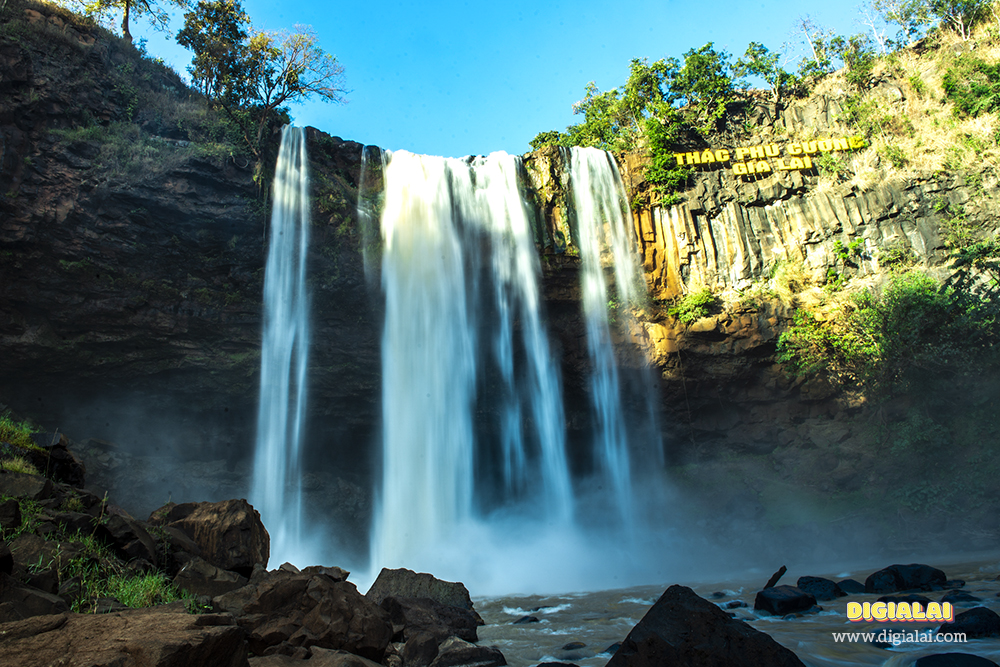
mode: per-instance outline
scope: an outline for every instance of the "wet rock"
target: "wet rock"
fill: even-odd
[[[927,565],[917,564],[903,565],[895,564],[869,575],[865,582],[866,593],[890,593],[912,589],[929,590],[939,589],[944,586],[946,579],[945,572]]]
[[[429,667],[499,667],[507,664],[505,658],[500,650],[494,647],[479,646],[460,639],[456,637],[452,637],[439,646],[438,654],[431,663]]]
[[[330,576],[283,570],[256,572],[247,585],[215,598],[213,602],[217,608],[235,615],[239,624],[248,634],[249,645],[254,654],[262,655],[273,647],[286,643],[292,647],[342,649],[378,662],[382,660],[392,636],[392,628],[387,613],[360,594],[351,582],[335,581]]]
[[[242,632],[227,615],[189,615],[182,606],[177,604],[105,614],[59,614],[0,624],[0,651],[6,663],[26,666],[68,664],[102,667],[178,667],[200,665],[219,667],[247,667],[247,654]]]
[[[419,573],[406,569],[391,569],[383,568],[375,581],[366,594],[367,598],[379,605],[386,597],[427,598],[434,600],[444,605],[472,610],[473,604],[467,588],[461,582],[449,582],[438,579],[427,573]]]
[[[943,654],[936,654],[920,657],[914,663],[914,667],[998,667],[997,663],[988,659],[970,654],[962,653],[947,653]]]
[[[55,488],[51,480],[41,476],[0,470],[0,496],[8,496],[14,498],[21,498],[33,500],[45,500],[53,497]]]
[[[14,561],[13,556],[7,543],[0,541],[0,574],[10,575],[13,571]]]
[[[526,615],[512,622],[512,624],[523,624],[536,623],[540,622],[538,618],[530,615]]]
[[[964,602],[977,602],[982,600],[982,599],[964,591],[953,590],[948,592],[941,598],[941,602],[949,602],[953,604]]]
[[[743,608],[748,607],[747,603],[741,600],[730,600],[723,605],[723,608],[728,610],[738,608]]]
[[[197,595],[203,595],[214,598],[246,585],[249,579],[234,572],[223,570],[209,563],[203,559],[195,557],[183,566],[174,578],[172,582],[181,589]]]
[[[20,509],[20,503],[15,499],[11,498],[4,501],[0,502],[0,533],[11,532],[20,527],[22,519]]]
[[[8,575],[0,573],[0,623],[25,619],[30,617],[61,613],[69,610],[67,603],[57,596],[42,591],[34,587],[23,585]],[[2,634],[0,634],[0,642],[2,642]]]
[[[798,579],[797,584],[797,588],[815,597],[816,600],[821,601],[832,600],[847,595],[836,583],[828,579],[811,576],[803,576]]]
[[[998,636],[1000,632],[1000,615],[993,611],[984,607],[976,607],[955,615],[954,622],[942,624],[938,629],[938,633],[965,633],[967,638]]]
[[[65,434],[53,433],[34,433],[30,435],[35,444],[45,451],[45,462],[39,469],[52,479],[58,482],[81,488],[84,486],[86,470],[85,464],[69,449],[70,443]]]
[[[394,630],[394,636],[405,642],[419,634],[428,634],[436,638],[439,643],[451,636],[456,636],[468,642],[478,642],[477,630],[480,620],[477,614],[467,609],[445,605],[428,598],[412,598],[391,596],[384,599],[380,605],[388,614]]]
[[[784,585],[764,589],[758,592],[755,600],[754,609],[781,616],[810,609],[816,605],[816,597],[796,587]]]
[[[697,596],[690,588],[674,585],[667,590],[633,629],[609,662],[607,667],[649,667],[673,664],[730,667],[767,665],[775,667],[803,667],[803,663],[791,652],[766,635],[743,622],[731,618],[714,604]]]
[[[567,651],[578,650],[586,647],[586,644],[581,642],[571,642],[562,646],[560,650]]]
[[[865,594],[865,585],[853,579],[846,579],[836,583],[837,585],[844,593],[849,595],[860,594]]]
[[[96,536],[110,544],[125,561],[140,559],[153,563],[157,563],[156,543],[140,522],[129,516],[122,514],[108,514],[96,529]]]
[[[269,536],[260,519],[259,513],[244,499],[234,499],[216,503],[201,503],[169,504],[155,511],[150,517],[150,524],[179,530],[198,545],[201,557],[219,568],[236,572],[249,578],[256,564],[267,565],[269,554]]]

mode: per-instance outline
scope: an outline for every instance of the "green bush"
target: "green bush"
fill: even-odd
[[[963,55],[958,58],[953,66],[946,71],[943,77],[943,87],[946,95],[955,105],[955,113],[960,116],[973,117],[1000,109],[1000,63],[990,64],[971,55]]]
[[[700,290],[684,295],[679,301],[668,309],[668,313],[686,324],[691,324],[697,320],[708,316],[711,310],[718,302],[717,298],[707,287]]]
[[[778,346],[779,360],[789,363],[796,374],[824,374],[836,383],[860,385],[867,394],[887,396],[906,389],[916,380],[940,373],[954,374],[970,372],[992,362],[989,354],[997,340],[997,310],[995,305],[965,290],[942,286],[924,273],[913,271],[893,277],[879,292],[866,290],[855,295],[850,309],[840,319],[819,321],[807,311],[797,311],[792,326],[780,336]]]

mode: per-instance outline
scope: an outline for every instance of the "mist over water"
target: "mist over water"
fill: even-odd
[[[309,329],[309,300],[306,289],[306,258],[309,240],[309,184],[305,131],[287,126],[283,130],[273,189],[273,202],[264,285],[264,330],[261,357],[261,380],[258,425],[250,501],[260,513],[271,537],[271,562],[302,561],[305,556],[302,525],[301,450],[306,402],[306,374],[308,366]]]

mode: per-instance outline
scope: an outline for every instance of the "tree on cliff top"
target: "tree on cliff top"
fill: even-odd
[[[106,19],[111,15],[115,15],[118,11],[122,11],[122,20],[121,27],[123,36],[126,41],[131,42],[132,38],[130,31],[130,17],[146,16],[154,27],[160,30],[166,30],[170,16],[163,5],[174,6],[181,8],[188,6],[188,0],[77,0],[76,4],[82,7],[84,12],[100,20]]]
[[[184,26],[177,36],[178,43],[194,51],[192,65],[189,69],[196,86],[210,99],[222,107],[239,127],[250,150],[257,156],[270,119],[287,103],[304,100],[314,95],[331,102],[344,102],[343,67],[334,56],[325,53],[318,45],[318,39],[311,27],[298,25],[292,32],[256,31],[237,0],[201,0],[195,9],[186,13]]]

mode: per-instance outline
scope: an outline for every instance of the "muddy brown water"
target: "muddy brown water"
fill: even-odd
[[[852,665],[881,665],[887,667],[906,667],[922,656],[938,653],[959,652],[982,656],[1000,664],[1000,638],[968,639],[965,643],[925,641],[938,624],[908,623],[849,622],[846,616],[847,601],[876,601],[879,595],[854,595],[819,603],[823,610],[789,619],[753,612],[754,596],[771,575],[767,572],[748,572],[726,581],[680,581],[622,589],[554,595],[529,595],[476,599],[475,606],[487,624],[479,630],[480,644],[498,646],[512,667],[530,667],[543,662],[569,662],[584,667],[603,667],[611,657],[608,647],[622,641],[668,586],[677,583],[690,586],[696,593],[720,605],[732,600],[742,600],[749,606],[730,610],[740,618],[793,651],[809,667]],[[925,559],[920,560],[943,570],[949,579],[965,580],[963,590],[983,601],[955,603],[955,614],[975,606],[987,606],[1000,614],[1000,552],[966,561],[956,559],[950,564]],[[883,649],[868,642],[835,642],[833,632],[881,632],[887,629],[911,633],[906,637],[921,640]],[[799,576],[814,574],[838,581],[850,577],[863,583],[867,575],[892,563],[877,566],[823,573],[789,571],[778,583],[794,585]],[[519,624],[513,623],[524,616],[534,616],[539,622]],[[939,600],[943,591],[926,594],[933,600]],[[724,595],[713,599],[712,594],[720,592]]]

